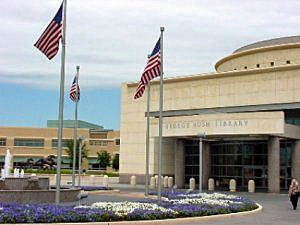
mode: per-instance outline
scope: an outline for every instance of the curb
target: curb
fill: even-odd
[[[113,190],[99,190],[91,191],[87,191],[89,195],[90,193],[91,195],[94,194],[111,194],[120,193],[120,190],[116,189],[111,189]]]
[[[251,211],[237,212],[238,213],[223,214],[207,216],[197,217],[176,218],[172,219],[156,220],[146,220],[130,221],[126,221],[104,222],[93,222],[81,223],[83,222],[77,223],[56,223],[56,225],[77,225],[81,224],[88,225],[140,225],[144,224],[151,225],[160,225],[165,224],[163,225],[174,224],[182,224],[192,222],[202,222],[206,221],[224,219],[228,218],[232,218],[249,215],[259,213],[263,210],[263,208],[260,204],[256,203],[258,207],[258,208]],[[36,223],[33,225],[45,225],[45,223]],[[30,225],[28,224],[18,224],[21,225]]]

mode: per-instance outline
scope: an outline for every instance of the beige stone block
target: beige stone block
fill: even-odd
[[[193,191],[195,190],[195,186],[196,186],[195,182],[195,178],[190,178],[189,183],[189,189]]]
[[[234,179],[230,179],[229,188],[230,192],[236,192],[236,180]]]
[[[214,191],[214,179],[212,178],[211,177],[208,181],[208,191]]]
[[[254,180],[249,180],[248,183],[248,192],[253,193],[255,192],[255,184]]]
[[[165,176],[163,179],[163,187],[166,188],[168,187],[168,176]]]
[[[173,186],[173,177],[168,177],[168,188],[172,188]]]
[[[130,180],[130,184],[132,187],[136,187],[136,176],[131,176]]]
[[[151,189],[155,189],[156,187],[156,180],[154,176],[153,175],[150,179],[150,187]]]

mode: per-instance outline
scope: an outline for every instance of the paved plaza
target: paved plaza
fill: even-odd
[[[180,224],[196,225],[197,224],[218,225],[218,224],[222,225],[247,224],[263,224],[272,225],[276,224],[281,225],[292,225],[300,224],[300,207],[294,211],[291,206],[287,194],[280,194],[258,193],[251,194],[253,193],[240,192],[235,194],[245,196],[257,202],[263,206],[262,212],[255,214],[246,215],[223,219],[212,219],[208,221],[181,223]],[[118,189],[119,191],[114,190],[106,193],[102,192],[91,194],[86,198],[81,200],[81,204],[90,204],[94,202],[101,201],[132,201],[144,198],[143,197],[143,186],[137,186],[137,188],[132,188],[127,185],[114,184],[114,189]]]

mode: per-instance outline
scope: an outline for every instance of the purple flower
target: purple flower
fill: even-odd
[[[216,193],[199,195],[195,194],[185,194],[184,192],[176,191],[172,192],[164,192],[163,195],[169,198],[158,203],[155,199],[148,199],[140,202],[156,204],[160,206],[160,211],[157,207],[148,207],[136,208],[120,215],[113,212],[108,209],[104,209],[89,207],[80,207],[62,206],[42,204],[26,204],[4,203],[0,203],[0,223],[47,223],[70,222],[95,222],[108,221],[131,220],[146,220],[161,219],[179,217],[199,216],[229,213],[255,209],[258,206],[251,200],[243,197]],[[161,210],[161,208],[166,209],[170,210]]]

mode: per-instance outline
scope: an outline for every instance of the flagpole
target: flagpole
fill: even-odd
[[[150,107],[150,88],[151,90],[150,80],[147,85],[147,122],[146,139],[146,169],[145,186],[145,196],[148,196],[149,194],[149,147],[150,129],[150,111],[149,113]],[[148,57],[149,59],[149,56]]]
[[[78,122],[77,118],[78,112],[78,104],[79,100],[78,95],[78,86],[79,72],[80,66],[76,66],[76,84],[75,101],[75,114],[74,127],[74,131],[73,148],[73,159],[72,176],[72,186],[74,189],[75,185],[75,176],[76,162],[76,158],[77,138],[77,134]]]
[[[163,108],[163,37],[164,27],[160,27],[161,34],[160,39],[160,55],[161,59],[160,70],[160,92],[159,111],[159,142],[158,161],[158,200],[160,203],[161,199],[161,186],[162,166],[162,124],[163,120],[162,116]]]
[[[59,109],[58,126],[58,137],[57,158],[57,165],[56,182],[56,186],[55,203],[58,204],[60,203],[60,194],[61,174],[61,165],[62,145],[62,138],[63,118],[64,97],[65,70],[65,57],[66,37],[66,14],[67,0],[63,0],[63,22],[62,37],[61,41],[62,43],[61,64],[61,70],[60,91]]]

